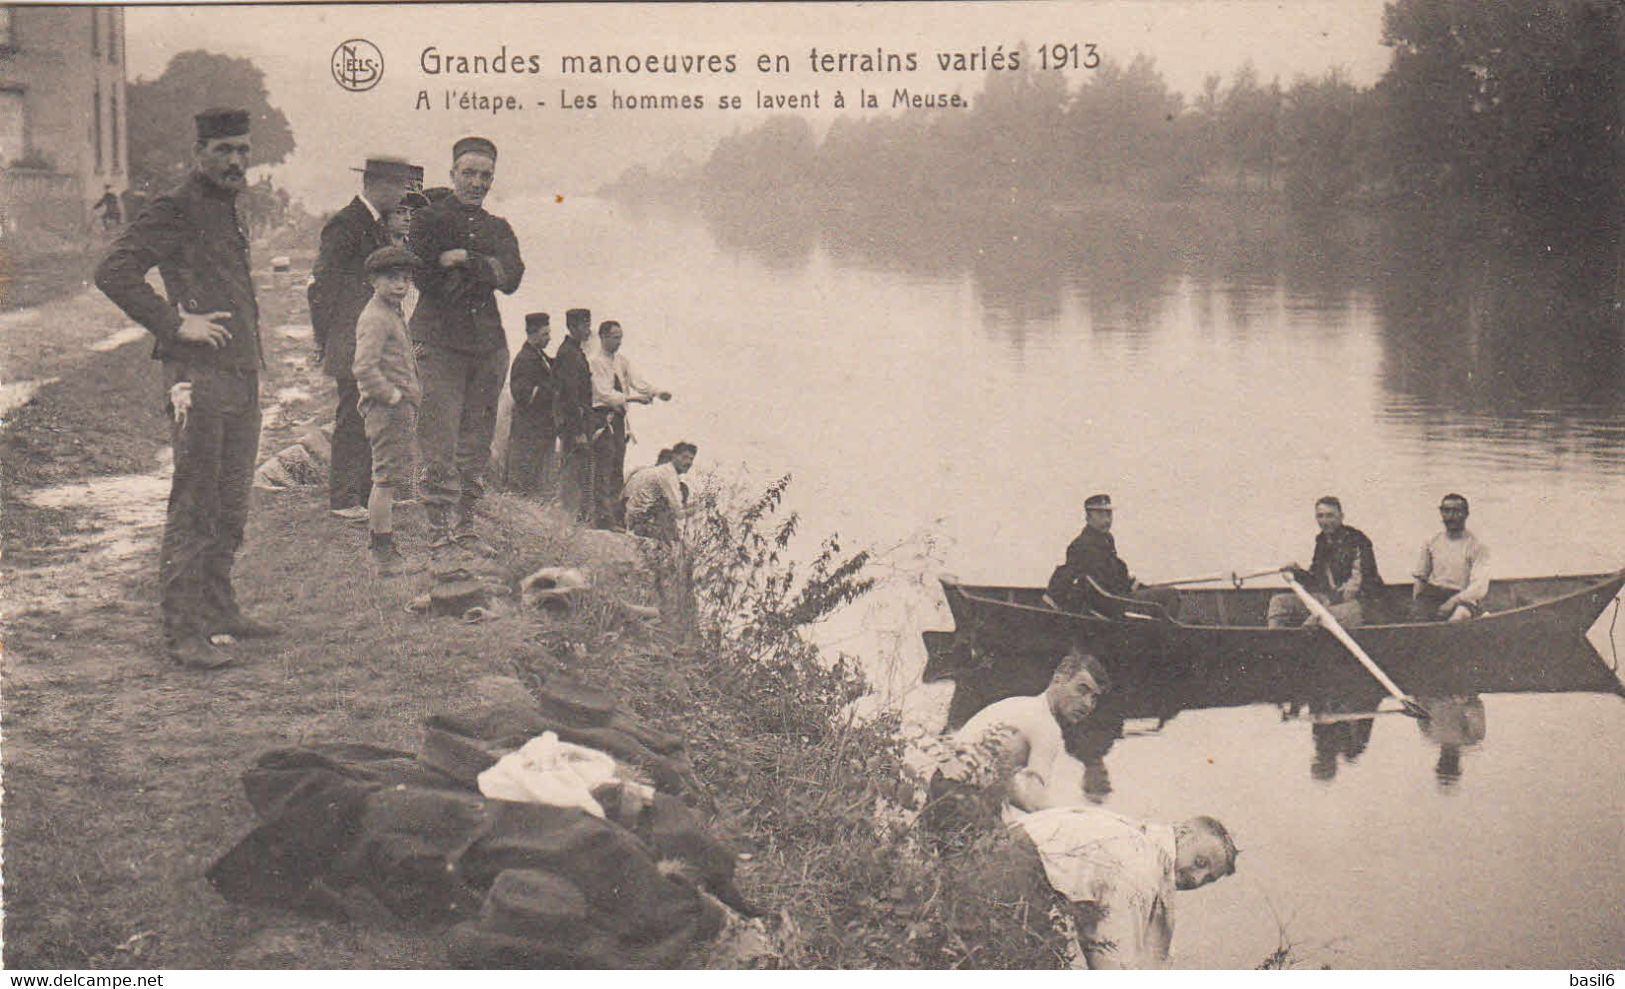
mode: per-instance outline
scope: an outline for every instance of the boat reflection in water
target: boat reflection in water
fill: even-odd
[[[1115,685],[1088,719],[1066,731],[1067,751],[1083,765],[1083,793],[1091,803],[1104,803],[1112,791],[1112,778],[1105,759],[1120,739],[1158,734],[1183,711],[1268,705],[1279,710],[1281,723],[1310,721],[1313,749],[1308,774],[1323,785],[1335,780],[1341,766],[1356,762],[1370,745],[1377,721],[1410,721],[1393,705],[1383,706],[1388,695],[1349,657],[1327,656],[1331,662],[1308,677],[1284,678],[1272,664],[1230,668],[1221,680],[1213,676],[1208,657],[1164,654],[1158,658],[1156,677],[1138,675],[1118,661],[1109,663]],[[1619,676],[1586,638],[1570,635],[1546,644],[1537,655],[1509,654],[1441,665],[1422,677],[1412,663],[1410,682],[1400,682],[1430,714],[1416,723],[1422,737],[1438,747],[1434,775],[1441,791],[1454,787],[1462,778],[1462,755],[1480,746],[1486,736],[1486,713],[1481,694],[1587,693],[1625,695]],[[1005,653],[953,671],[955,686],[948,727],[955,728],[987,704],[1002,697],[1042,692],[1055,661],[1052,655]],[[936,656],[950,648],[948,641],[927,634]]]

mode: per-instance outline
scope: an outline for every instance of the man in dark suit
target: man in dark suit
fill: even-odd
[[[586,309],[571,309],[566,314],[567,337],[561,344],[555,356],[555,424],[561,443],[563,462],[561,474],[561,499],[565,508],[583,525],[592,525],[594,514],[592,475],[592,449],[590,431],[592,419],[592,375],[583,347],[591,332],[591,312]]]
[[[313,330],[325,373],[335,379],[338,397],[330,459],[330,509],[336,515],[359,523],[367,520],[366,505],[370,491],[371,455],[358,406],[359,393],[352,370],[356,320],[373,293],[364,273],[364,262],[372,252],[391,243],[387,222],[415,181],[421,180],[421,170],[400,159],[369,157],[362,172],[363,191],[328,221],[321,233],[320,248],[308,294]]]
[[[1093,610],[1117,618],[1125,608],[1120,599],[1126,598],[1159,605],[1173,617],[1178,615],[1179,600],[1177,590],[1165,587],[1148,587],[1133,577],[1126,564],[1117,554],[1115,540],[1111,533],[1114,510],[1109,494],[1095,494],[1085,500],[1086,526],[1067,548],[1065,561],[1053,571],[1047,590],[1048,596],[1055,606],[1066,611]]]
[[[548,313],[531,313],[526,316],[526,340],[513,362],[509,377],[513,408],[506,463],[506,485],[509,490],[527,494],[549,495],[553,486],[554,454],[557,437],[554,416],[554,366],[545,349],[551,337]]]

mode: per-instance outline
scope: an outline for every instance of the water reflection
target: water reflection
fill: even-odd
[[[1462,777],[1461,755],[1463,751],[1477,747],[1486,737],[1486,714],[1482,699],[1476,693],[1462,696],[1417,698],[1429,714],[1428,720],[1417,722],[1423,736],[1438,746],[1439,752],[1434,771],[1440,790],[1447,790],[1459,783]]]
[[[1119,785],[1156,787],[1160,780],[1114,780],[1107,758],[1123,740],[1158,735],[1185,710],[1273,706],[1282,724],[1309,722],[1312,747],[1308,776],[1323,785],[1336,781],[1342,768],[1356,763],[1371,745],[1377,719],[1403,717],[1395,708],[1382,706],[1387,696],[1381,686],[1351,662],[1335,662],[1289,674],[1267,661],[1219,674],[1204,657],[1160,657],[1155,677],[1111,665],[1114,686],[1089,719],[1066,730],[1067,752],[1082,765],[1082,790],[1089,801],[1103,804]],[[1487,730],[1482,693],[1587,693],[1625,696],[1616,673],[1586,638],[1556,637],[1537,655],[1497,656],[1440,663],[1438,670],[1410,672],[1405,679],[1430,717],[1417,723],[1421,736],[1439,749],[1434,771],[1440,790],[1454,786],[1462,777],[1462,756],[1483,742]],[[1039,693],[1047,682],[1053,659],[1004,655],[997,657],[998,679],[991,683],[963,675],[956,683],[947,727],[955,728],[991,701],[1008,696]]]
[[[1379,220],[1345,215],[1293,216],[1264,203],[1102,204],[1065,210],[1043,207],[974,210],[938,204],[819,208],[801,204],[765,212],[723,199],[706,205],[705,219],[718,245],[780,270],[807,264],[820,246],[837,265],[944,281],[966,279],[974,290],[984,331],[1001,336],[1019,352],[1037,335],[1086,331],[1131,341],[1166,331],[1188,318],[1206,333],[1220,327],[1242,339],[1253,333],[1322,333],[1344,329],[1356,312],[1373,314],[1381,350],[1378,378],[1388,398],[1385,415],[1422,425],[1456,424],[1492,439],[1511,430],[1542,441],[1569,441],[1587,455],[1625,464],[1619,414],[1625,411],[1625,321],[1617,302],[1622,244],[1567,238],[1546,243],[1511,242],[1498,232],[1434,214],[1399,214]]]

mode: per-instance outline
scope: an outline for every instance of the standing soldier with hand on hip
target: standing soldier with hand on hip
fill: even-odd
[[[357,319],[373,294],[363,266],[374,251],[391,243],[388,223],[414,181],[414,166],[400,159],[369,157],[362,172],[362,193],[332,216],[321,232],[320,247],[308,293],[313,332],[325,373],[335,379],[338,395],[330,460],[329,499],[331,512],[350,521],[365,522],[372,469],[369,445],[358,406],[359,390],[351,369],[355,351]]]
[[[260,430],[259,371],[263,364],[247,236],[236,211],[236,198],[245,188],[250,149],[248,112],[213,108],[196,116],[195,170],[181,186],[158,198],[124,231],[95,272],[96,285],[131,318],[155,335],[154,358],[161,361],[172,419],[174,470],[159,564],[164,632],[168,656],[187,668],[215,668],[232,662],[229,654],[211,645],[210,636],[261,637],[277,631],[242,614],[230,580],[234,557],[243,539]],[[159,267],[167,299],[145,282],[152,267]]]
[[[477,553],[489,551],[474,530],[474,506],[483,493],[483,475],[489,462],[499,396],[508,371],[508,351],[495,292],[514,293],[525,271],[515,236],[508,222],[485,211],[481,206],[493,183],[497,149],[490,140],[467,136],[453,145],[452,194],[414,213],[408,243],[421,262],[420,299],[410,321],[424,394],[418,426],[419,442],[426,469],[422,497],[428,517],[431,551],[455,544]],[[450,529],[453,506],[457,511],[455,530]]]

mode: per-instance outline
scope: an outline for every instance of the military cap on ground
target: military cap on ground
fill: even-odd
[[[469,136],[458,140],[453,147],[453,162],[466,153],[477,153],[490,157],[494,161],[497,156],[497,150],[493,142],[485,138],[476,136]]]
[[[240,136],[248,134],[250,130],[249,113],[245,110],[219,107],[206,109],[194,116],[197,132],[197,140],[204,141],[219,138]]]
[[[525,318],[527,333],[549,328],[550,322],[549,314],[545,312],[538,312],[534,313],[528,313]]]
[[[364,168],[351,170],[359,170],[367,177],[401,179],[409,182],[415,177],[421,182],[422,169],[400,158],[392,157],[370,157],[366,159]]]
[[[1096,494],[1087,498],[1084,504],[1086,509],[1103,510],[1112,511],[1113,507],[1110,494]]]
[[[584,326],[591,328],[591,313],[589,309],[581,308],[574,308],[566,311],[566,322],[567,328],[573,329]]]
[[[365,270],[368,275],[386,271],[405,269],[409,270],[417,268],[419,264],[417,257],[405,248],[397,245],[388,245],[372,252],[365,261]]]

